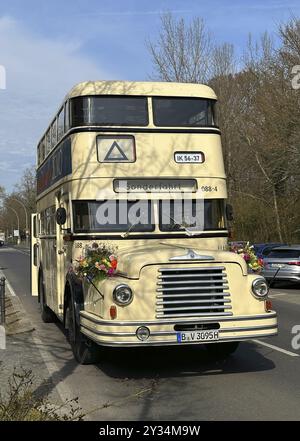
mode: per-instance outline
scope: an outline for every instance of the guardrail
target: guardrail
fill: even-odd
[[[0,307],[1,311],[0,318],[0,325],[4,325],[5,323],[5,279],[6,281],[5,277],[1,277],[0,282]]]

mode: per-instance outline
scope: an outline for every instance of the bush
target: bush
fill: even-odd
[[[37,394],[34,384],[35,378],[31,370],[26,369],[22,368],[15,368],[8,381],[8,391],[4,394],[0,392],[0,421],[63,421],[82,420],[84,416],[81,409],[78,405],[78,398],[68,400],[60,405],[55,405],[49,401],[48,393],[44,394]]]

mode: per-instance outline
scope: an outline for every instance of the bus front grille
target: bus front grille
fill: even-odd
[[[217,267],[164,268],[158,270],[158,276],[156,302],[156,318],[169,317],[184,317],[191,316],[195,317],[214,316],[228,316],[232,315],[230,294],[228,291],[227,278],[224,267]]]

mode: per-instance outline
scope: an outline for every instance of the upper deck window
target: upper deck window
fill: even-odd
[[[78,97],[71,99],[71,127],[90,125],[125,126],[148,126],[148,114],[147,97],[114,96],[91,96],[89,97]]]
[[[216,124],[214,112],[215,101],[209,99],[195,98],[162,97],[153,97],[153,116],[155,125],[161,127],[196,127],[215,126]]]

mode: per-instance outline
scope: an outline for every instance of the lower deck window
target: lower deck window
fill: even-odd
[[[151,206],[151,202],[146,200],[140,201],[116,201],[113,200],[109,201],[94,202],[78,201],[74,202],[75,232],[125,232],[128,230],[136,232],[150,232],[154,230],[153,213]]]
[[[197,200],[164,200],[159,202],[159,226],[161,231],[179,231],[187,229],[198,231],[216,230],[225,228],[225,219],[224,215],[225,207],[224,200],[218,199],[208,199],[204,200],[199,199]]]
[[[158,201],[142,200],[131,201],[123,200],[91,201],[73,201],[74,213],[74,230],[78,233],[101,232],[153,232],[156,228],[163,232],[169,232],[191,230],[196,232],[225,229],[225,205],[224,200],[218,199],[210,199],[204,200],[199,199],[197,200],[162,200]],[[154,215],[154,206],[158,206],[158,218],[156,222]]]

